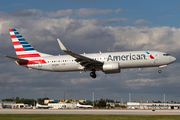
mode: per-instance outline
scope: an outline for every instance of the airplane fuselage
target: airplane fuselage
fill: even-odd
[[[171,56],[167,56],[167,54],[163,52],[154,51],[150,51],[151,55],[155,57],[153,58],[151,58],[149,54],[146,53],[146,51],[130,51],[126,52],[114,52],[104,53],[80,54],[82,55],[95,60],[100,61],[104,63],[117,63],[118,61],[120,69],[133,68],[154,67],[158,67],[163,65],[167,65],[171,63],[175,60],[175,58]],[[47,63],[41,63],[33,65],[30,65],[26,66],[26,67],[35,69],[48,71],[63,72],[83,71],[91,71],[91,69],[87,69],[85,68],[80,64],[75,61],[75,58],[68,55],[61,55],[57,56],[53,56],[43,57],[46,62]],[[104,71],[100,68],[96,70],[98,70],[99,71]]]

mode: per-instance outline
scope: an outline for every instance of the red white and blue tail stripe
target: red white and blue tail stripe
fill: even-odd
[[[25,65],[44,64],[46,63],[44,59],[41,57],[40,53],[35,50],[24,38],[16,29],[9,29],[10,34],[14,47],[17,57],[17,58],[22,59],[29,60],[26,62],[19,62],[19,65]]]

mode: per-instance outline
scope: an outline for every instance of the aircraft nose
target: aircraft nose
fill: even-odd
[[[175,62],[176,60],[176,58],[172,56],[171,59],[172,62]]]

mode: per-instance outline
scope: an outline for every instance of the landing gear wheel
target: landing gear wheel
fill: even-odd
[[[96,73],[95,72],[91,72],[90,75],[91,77],[95,79],[96,77]]]
[[[158,73],[161,73],[163,71],[159,70],[158,69]]]

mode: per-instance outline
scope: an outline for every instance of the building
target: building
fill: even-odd
[[[59,101],[57,100],[44,100],[44,104],[49,104],[47,103],[52,102],[57,103]]]
[[[111,102],[107,102],[106,104],[106,108],[111,107],[109,108],[114,108],[118,106],[118,107],[123,106],[125,106],[126,108],[127,104],[125,103],[121,103]]]
[[[180,104],[166,103],[147,103],[133,102],[127,102],[127,108],[130,109],[179,109],[180,108]]]
[[[14,103],[16,104],[11,104],[12,108],[13,109],[17,109],[24,108],[25,107],[24,103]]]
[[[20,103],[10,102],[0,102],[0,108],[2,108],[2,103],[5,105],[11,105],[12,106],[11,109],[15,109],[24,108],[25,104],[24,106],[24,103]]]

